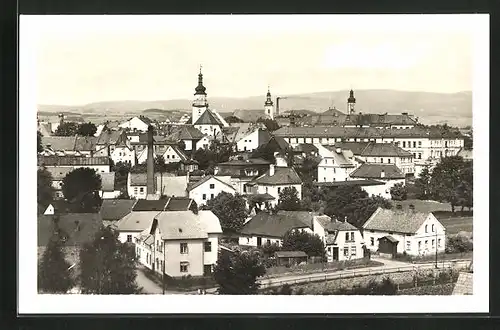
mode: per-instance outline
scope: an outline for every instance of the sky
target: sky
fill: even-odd
[[[197,80],[197,75],[201,64],[208,97],[245,97],[265,94],[269,84],[273,93],[280,95],[352,89],[389,89],[449,93],[472,90],[473,36],[474,15],[289,15],[115,16],[29,16],[21,19],[21,28],[35,43],[33,48],[36,65],[37,98],[39,104],[68,105],[81,105],[99,101],[192,99]]]

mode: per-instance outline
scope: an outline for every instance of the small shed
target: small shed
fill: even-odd
[[[379,239],[379,247],[378,252],[381,254],[389,255],[394,258],[396,256],[397,252],[397,245],[400,242],[393,237],[389,235],[388,235]]]
[[[275,252],[275,255],[277,266],[290,266],[299,264],[303,262],[307,263],[308,257],[306,253],[302,251],[277,251],[279,252]]]

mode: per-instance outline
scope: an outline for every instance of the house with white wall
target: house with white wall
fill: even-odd
[[[137,236],[135,240],[137,257],[142,264],[156,272],[172,277],[193,276],[205,276],[211,274],[218,257],[218,241],[222,231],[219,220],[212,212],[203,210],[196,214],[190,211],[163,212],[155,216],[150,226]]]
[[[171,163],[175,163],[185,161],[189,160],[188,159],[188,158],[184,152],[176,145],[174,145],[170,144],[172,145],[167,145],[165,151],[162,155],[166,164]]]
[[[152,120],[146,117],[142,116],[136,116],[119,125],[120,128],[127,129],[131,131],[138,131],[147,132],[148,128],[148,126],[153,124]]]
[[[380,187],[376,187],[372,188],[380,192],[380,196],[385,197],[383,198],[391,199],[390,189],[396,184],[400,184],[405,185],[405,176],[398,167],[394,164],[374,164],[364,163],[355,170],[350,174],[350,180],[374,180],[386,183],[382,191]],[[369,193],[373,192],[371,189]]]
[[[46,168],[48,172],[52,175],[52,186],[54,189],[54,197],[57,198],[64,198],[62,191],[63,180],[65,176],[73,170],[74,169],[70,167],[66,167],[54,166],[52,167],[48,167]]]
[[[445,250],[446,237],[445,232],[445,228],[436,218],[432,213],[417,212],[413,208],[403,209],[398,207],[394,210],[378,208],[370,217],[363,226],[363,234],[366,247],[372,251],[392,256],[405,253],[412,256],[419,256],[432,255],[436,253],[436,248],[438,253],[443,253]]]
[[[129,173],[127,180],[127,191],[130,198],[141,199],[145,199],[147,195],[147,173]]]
[[[364,257],[363,246],[363,238],[361,232],[351,224],[346,221],[339,221],[335,219],[325,218],[320,218],[319,220],[325,232],[324,241],[327,259],[328,262],[339,261],[345,261],[363,258]]]
[[[216,197],[219,193],[224,192],[234,195],[236,191],[231,184],[231,176],[217,176],[209,175],[204,177],[198,181],[188,185],[187,189],[189,197],[193,199],[199,206],[204,205],[210,200]]]
[[[204,147],[205,144],[208,148],[209,141],[207,137],[199,130],[193,126],[187,125],[183,125],[176,128],[171,134],[167,136],[167,139],[173,141],[183,141],[185,146],[184,150],[186,151],[197,150]]]
[[[220,120],[217,115],[214,114],[211,110],[207,109],[201,115],[194,123],[193,126],[201,132],[202,134],[214,137],[221,132],[221,127],[224,127],[224,124]]]
[[[307,211],[280,211],[273,213],[263,211],[258,213],[245,223],[242,229],[240,230],[239,245],[246,246],[252,246],[256,247],[268,244],[275,244],[282,245],[283,238],[286,233],[291,230],[298,230],[317,235],[324,241],[325,237],[325,230],[321,224],[329,221],[330,217],[323,215],[314,214]]]
[[[391,143],[383,143],[369,142],[360,154],[360,158],[367,163],[394,164],[401,170],[404,175],[413,175],[415,172],[415,165],[413,161],[413,154]]]
[[[232,123],[229,129],[223,130],[223,133],[226,137],[229,142],[235,143],[237,151],[242,152],[250,152],[255,150],[260,146],[266,144],[270,140],[271,136],[267,130],[264,124],[260,123]]]
[[[253,188],[254,184],[247,186],[251,181],[267,172],[270,167],[270,162],[261,158],[254,158],[244,159],[242,156],[237,159],[233,159],[226,162],[217,164],[214,170],[214,174],[217,176],[231,176],[231,185],[236,191],[238,193],[242,195],[246,194],[257,193]]]
[[[321,160],[317,168],[317,174],[318,182],[325,182],[346,181],[351,173],[355,170],[356,166],[353,153],[349,150],[344,150],[341,148],[336,148],[328,145],[324,146],[320,144],[317,144],[318,154]]]

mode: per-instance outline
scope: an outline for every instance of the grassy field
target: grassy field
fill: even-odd
[[[443,203],[435,201],[428,201],[416,199],[409,199],[402,201],[391,201],[394,207],[398,204],[402,205],[403,209],[408,209],[410,204],[413,204],[415,207],[415,211],[420,212],[424,212],[424,213],[428,212],[445,211],[451,211],[451,205],[448,203]]]
[[[438,220],[445,226],[447,235],[448,234],[455,234],[461,231],[472,232],[473,230],[473,218],[471,217],[457,217],[453,218],[443,218]]]

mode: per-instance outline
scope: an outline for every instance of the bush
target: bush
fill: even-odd
[[[401,183],[399,183],[390,188],[390,192],[392,200],[398,200],[396,201],[406,200],[407,198],[408,192],[406,186]]]
[[[463,253],[468,252],[473,250],[473,244],[472,239],[464,235],[459,234],[454,236],[447,237],[446,249],[446,253]]]

